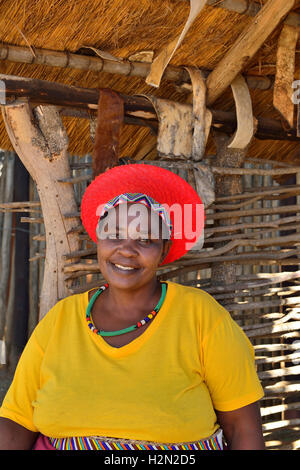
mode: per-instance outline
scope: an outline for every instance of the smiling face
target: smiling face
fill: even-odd
[[[97,254],[99,267],[102,274],[108,283],[113,286],[124,289],[138,288],[150,282],[155,278],[157,268],[166,256],[171,246],[171,241],[164,239],[165,235],[164,224],[160,217],[153,218],[153,214],[150,208],[142,206],[142,210],[138,218],[130,210],[131,204],[128,204],[125,212],[118,206],[112,210],[108,211],[108,215],[100,224],[98,232]]]

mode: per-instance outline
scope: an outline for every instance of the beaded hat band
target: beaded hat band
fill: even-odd
[[[99,220],[100,221],[106,216],[109,210],[116,207],[121,204],[136,203],[142,204],[147,207],[149,207],[152,211],[156,213],[160,216],[168,230],[169,238],[171,238],[173,228],[171,220],[169,215],[167,211],[164,206],[157,202],[151,197],[145,194],[141,193],[124,193],[115,197],[106,203],[102,210],[100,215]]]

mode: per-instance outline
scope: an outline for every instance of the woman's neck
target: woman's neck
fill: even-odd
[[[121,289],[111,286],[104,292],[106,293],[105,300],[105,308],[114,313],[114,315],[120,318],[124,317],[133,319],[140,318],[141,314],[148,313],[157,305],[161,295],[161,286],[156,276],[152,281],[141,287],[129,290]]]

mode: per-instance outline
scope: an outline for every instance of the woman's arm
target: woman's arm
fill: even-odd
[[[229,450],[264,450],[265,448],[264,440],[263,436],[259,402],[254,402],[254,403],[232,411],[224,412],[215,410],[217,416],[218,422],[223,430],[224,434]]]
[[[29,430],[22,426],[11,420],[6,418],[0,417],[0,450],[31,450],[37,438],[38,434]]]

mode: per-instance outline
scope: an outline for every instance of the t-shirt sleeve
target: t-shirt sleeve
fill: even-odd
[[[52,308],[38,324],[31,335],[21,355],[16,368],[13,380],[3,401],[0,411],[0,417],[4,417],[12,420],[26,428],[34,432],[38,432],[33,420],[34,406],[37,396],[38,391],[41,386],[41,367],[47,345],[56,320],[56,314],[59,303]]]
[[[36,398],[37,391],[40,385],[39,381],[40,373],[40,367],[44,354],[33,333],[23,351],[15,371],[14,377],[1,406],[0,411],[0,416],[7,418],[34,432],[38,432],[33,422],[33,403]]]
[[[203,357],[205,381],[211,396],[214,408],[219,411],[232,411],[257,401],[263,397],[264,393],[256,371],[254,355],[254,348],[243,331],[231,317],[229,313],[225,311],[225,313],[212,330],[203,341]]]

